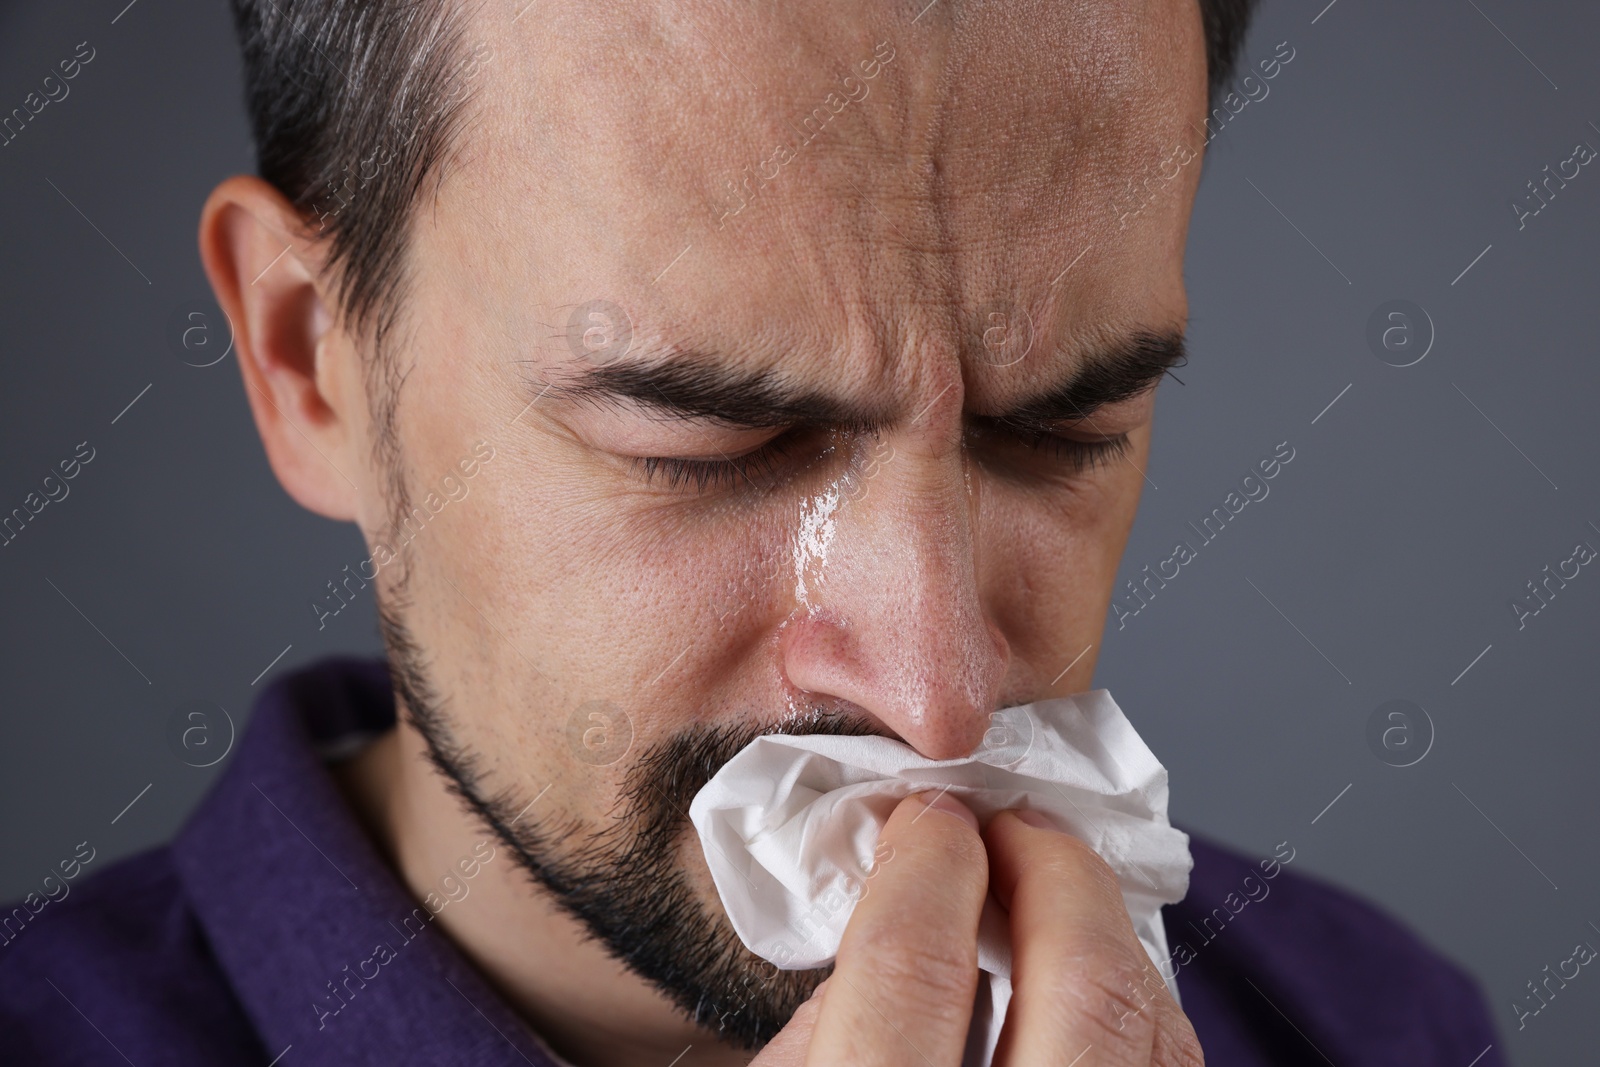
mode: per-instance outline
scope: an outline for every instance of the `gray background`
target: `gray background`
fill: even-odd
[[[1588,166],[1520,232],[1507,201],[1581,139],[1600,148],[1596,11],[1549,2],[1430,0],[1405,4],[1269,2],[1243,52],[1249,65],[1287,39],[1296,57],[1211,145],[1189,246],[1192,363],[1162,387],[1153,469],[1122,577],[1164,558],[1279,441],[1297,451],[1270,487],[1121,630],[1109,623],[1096,683],[1112,689],[1171,772],[1176,820],[1259,855],[1286,839],[1298,850],[1293,869],[1321,875],[1379,902],[1477,975],[1490,996],[1511,1058],[1523,1064],[1579,1062],[1600,1038],[1600,978],[1585,972],[1519,1033],[1510,1006],[1526,982],[1600,936],[1595,701],[1600,568],[1588,567],[1521,631],[1508,602],[1583,538],[1598,547],[1594,242],[1600,234],[1600,166]],[[173,343],[172,318],[199,311],[218,325],[193,245],[199,205],[217,179],[251,165],[229,17],[216,0],[101,0],[0,8],[0,112],[8,112],[85,38],[97,56],[0,156],[0,456],[0,512],[8,512],[84,439],[96,457],[0,556],[4,743],[0,755],[0,897],[21,896],[85,838],[100,851],[92,868],[169,838],[216,772],[180,763],[165,736],[174,709],[196,698],[220,703],[241,726],[253,697],[275,674],[328,653],[379,648],[369,601],[316,628],[308,602],[340,567],[365,555],[355,532],[300,511],[271,479],[231,359],[196,369]],[[1369,314],[1394,297],[1422,304],[1437,332],[1427,358],[1405,369],[1380,363],[1364,339]],[[1436,735],[1423,761],[1401,769],[1383,763],[1366,741],[1368,716],[1392,697],[1423,705]]]

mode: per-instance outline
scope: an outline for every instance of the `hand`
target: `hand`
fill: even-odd
[[[839,1064],[960,1067],[977,986],[976,927],[988,891],[1011,913],[1014,992],[995,1059],[996,1067],[1073,1064],[1077,1067],[1202,1067],[1203,1057],[1194,1033],[1132,931],[1115,875],[1088,846],[1028,813],[1001,813],[980,838],[976,818],[953,797],[923,794],[901,801],[880,836],[894,851],[872,876],[845,932],[833,974],[753,1062],[751,1067],[832,1067]]]

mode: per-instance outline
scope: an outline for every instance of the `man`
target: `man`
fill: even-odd
[[[1107,0],[782,5],[236,0],[262,177],[226,180],[206,203],[199,241],[207,272],[233,325],[248,398],[274,471],[296,502],[361,529],[370,554],[329,583],[332,596],[376,593],[389,664],[327,663],[284,680],[264,700],[226,775],[176,842],[84,885],[0,955],[0,1046],[26,1063],[249,1063],[718,1064],[959,1063],[974,1002],[978,914],[988,893],[1010,911],[1016,986],[998,1064],[1499,1064],[1474,985],[1380,915],[1291,872],[1292,844],[1257,862],[1196,842],[1191,898],[1165,914],[1177,951],[1162,969],[1144,957],[1104,863],[1074,839],[1007,812],[982,825],[953,797],[909,797],[885,826],[877,867],[831,972],[777,972],[743,948],[726,921],[684,812],[700,785],[751,739],[769,731],[883,733],[936,760],[972,754],[996,709],[1087,689],[1113,578],[1143,483],[1156,383],[1183,355],[1182,255],[1210,102],[1229,85],[1249,3]],[[1177,973],[1181,1008],[1157,972]]]

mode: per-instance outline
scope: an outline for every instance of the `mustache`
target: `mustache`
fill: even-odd
[[[743,721],[695,724],[647,748],[626,773],[619,795],[628,816],[623,820],[645,835],[664,842],[676,836],[688,822],[688,808],[694,797],[731,759],[757,738],[776,734],[789,735],[895,736],[859,711],[818,702],[775,721],[761,722]]]

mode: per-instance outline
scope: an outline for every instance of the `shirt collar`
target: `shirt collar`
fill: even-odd
[[[387,669],[381,661],[335,659],[284,677],[263,693],[231,763],[172,847],[174,860],[213,951],[272,1058],[293,1047],[283,1065],[453,1063],[487,1067],[561,1067],[560,1062],[433,923],[431,914],[398,880],[348,808],[324,761],[323,753],[349,751],[353,738],[377,736],[395,724],[393,700]]]

